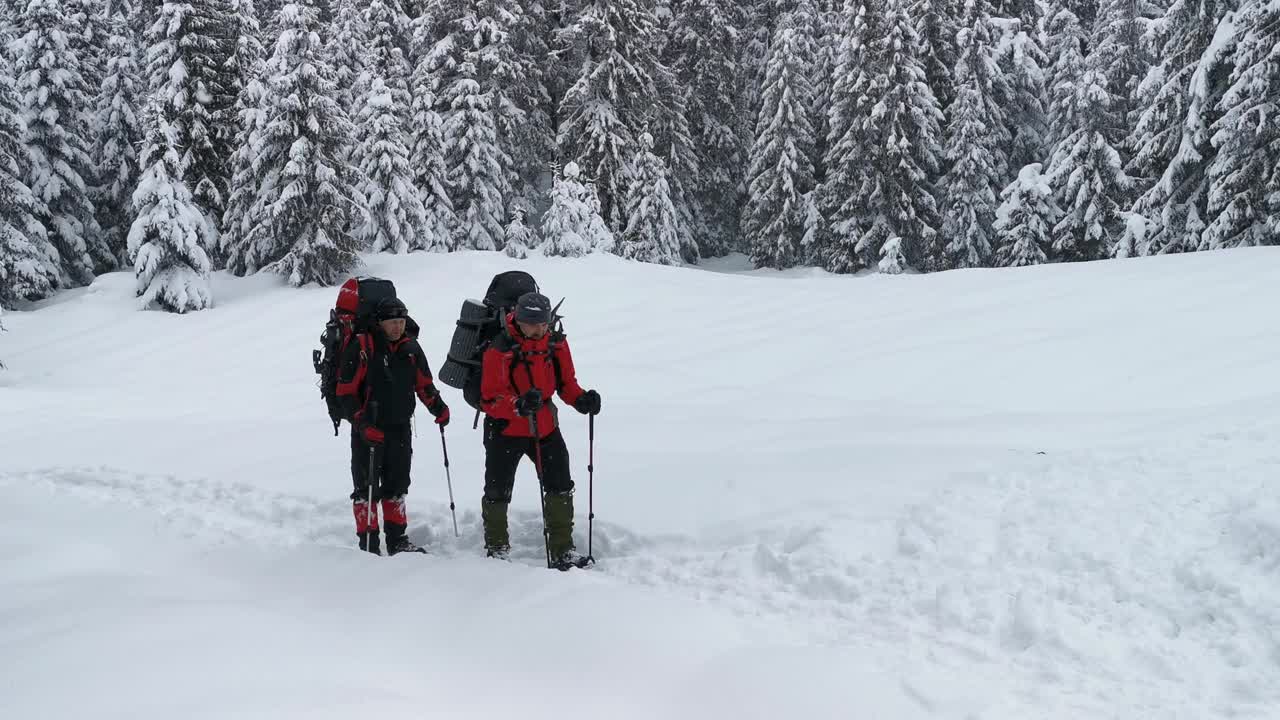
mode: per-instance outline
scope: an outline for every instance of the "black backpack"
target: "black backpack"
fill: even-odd
[[[525,293],[540,291],[535,279],[525,271],[507,271],[494,276],[482,301],[467,299],[463,302],[447,357],[439,372],[439,379],[446,384],[463,391],[464,400],[479,413],[481,397],[480,392],[482,358],[485,351],[496,337],[505,331],[505,317],[514,307],[519,297]],[[559,315],[552,320],[558,326]]]
[[[320,338],[322,349],[313,351],[312,357],[314,370],[320,376],[318,384],[336,435],[343,416],[342,404],[335,393],[340,369],[338,365],[344,351],[353,338],[371,331],[375,325],[374,310],[379,302],[385,298],[396,297],[396,289],[392,281],[374,277],[352,277],[341,286],[335,307],[330,311],[330,317]],[[406,321],[406,334],[416,339],[420,327],[409,317]]]

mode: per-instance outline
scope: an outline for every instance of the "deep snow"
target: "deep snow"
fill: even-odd
[[[375,560],[351,550],[346,434],[333,438],[309,362],[336,289],[285,289],[275,278],[214,276],[215,308],[184,317],[137,311],[128,272],[6,316],[0,355],[0,484],[9,503],[0,538],[0,717],[348,717],[357,712],[476,717],[1143,718],[1280,717],[1280,379],[1279,252],[1272,248],[1109,262],[907,276],[835,277],[815,271],[747,271],[732,257],[698,269],[645,266],[610,257],[514,261],[495,253],[369,257],[371,272],[393,279],[418,322],[434,369],[441,364],[459,305],[502,269],[528,268],[563,309],[581,380],[605,398],[597,426],[595,570],[559,574],[536,567],[541,556],[536,479],[525,467],[516,485],[516,565],[481,559],[478,512],[483,453],[459,391],[444,389],[456,415],[447,436],[462,537],[454,539],[435,426],[418,426],[410,531],[433,555]],[[578,484],[579,546],[586,548],[586,420],[562,412]]]

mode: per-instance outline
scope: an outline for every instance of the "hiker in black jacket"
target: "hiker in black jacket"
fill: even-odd
[[[369,482],[375,482],[374,503],[380,500],[389,556],[408,551],[425,552],[408,539],[405,497],[410,484],[411,446],[411,420],[419,400],[442,427],[449,423],[449,409],[436,387],[424,352],[416,339],[405,334],[407,308],[398,298],[385,298],[375,307],[373,331],[359,334],[347,346],[341,358],[337,392],[352,428],[353,513],[361,549],[380,555],[377,508],[369,503]],[[371,463],[380,477],[369,478]]]

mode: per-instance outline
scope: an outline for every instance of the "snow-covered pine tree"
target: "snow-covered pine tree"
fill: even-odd
[[[1140,109],[1136,129],[1128,144],[1135,152],[1127,170],[1144,181],[1146,189],[1132,208],[1145,219],[1145,233],[1135,250],[1142,255],[1195,250],[1199,247],[1208,205],[1209,169],[1218,151],[1212,142],[1212,127],[1222,115],[1220,102],[1228,87],[1235,44],[1234,0],[1176,0],[1152,29],[1158,62],[1151,67],[1138,89]]]
[[[7,75],[0,73],[0,307],[12,307],[18,300],[37,300],[48,296],[60,286],[61,267],[58,253],[49,240],[44,226],[40,221],[41,203],[33,194],[26,180],[30,173],[30,159],[23,141],[23,127],[18,115],[18,103],[11,81]]]
[[[551,152],[550,97],[546,84],[547,60],[544,33],[550,30],[541,4],[527,0],[482,0],[464,3],[457,0],[432,0],[427,11],[437,19],[427,55],[434,76],[438,111],[448,124],[466,122],[455,113],[447,96],[463,89],[458,84],[474,83],[478,88],[466,94],[482,96],[494,127],[501,178],[496,183],[504,205],[486,212],[502,223],[507,210],[516,206],[530,208],[544,195],[538,183]],[[466,215],[462,197],[454,197],[454,205],[460,217]],[[472,172],[451,162],[451,174]],[[454,158],[466,155],[449,148],[449,156]],[[491,239],[496,246],[502,242],[501,232]],[[479,177],[475,178],[480,185],[496,182]],[[469,180],[459,186],[471,186]]]
[[[1275,49],[1280,48],[1280,7],[1262,0],[1245,0],[1235,20],[1235,34],[1238,40],[1228,87],[1221,101],[1223,115],[1213,126],[1213,143],[1218,151],[1209,168],[1208,221],[1201,238],[1199,249],[1216,249],[1275,244],[1280,220],[1280,182],[1276,168],[1280,161],[1280,117],[1273,111],[1280,100],[1280,60]]]
[[[510,113],[521,113],[505,93],[519,70],[514,60],[510,34],[511,18],[504,19],[493,1],[461,3],[456,0],[436,0],[428,9],[440,20],[434,34],[438,39],[425,57],[435,89],[437,109],[443,119],[443,143],[450,195],[459,223],[457,237],[459,247],[492,251],[502,246],[508,201],[515,201],[511,183],[517,176],[502,128],[510,128]]]
[[[679,5],[672,21],[671,36],[664,50],[664,58],[687,95],[685,113],[698,162],[696,177],[685,179],[692,206],[696,208],[690,230],[697,236],[700,253],[711,256],[725,255],[731,248],[737,234],[738,199],[737,192],[744,162],[738,110],[740,38],[743,16],[740,3],[729,0],[688,0]]]
[[[885,34],[883,6],[880,0],[848,0],[842,10],[842,25],[848,29],[841,38],[832,81],[828,117],[827,151],[822,162],[824,181],[818,192],[819,206],[828,226],[826,241],[815,248],[815,260],[832,272],[848,273],[871,266],[877,261],[872,253],[859,251],[859,246],[869,218],[868,199],[861,194],[870,186],[873,173],[867,149],[871,143],[863,120],[871,114],[873,103],[867,89],[873,84],[867,73],[870,69],[869,42]]]
[[[742,222],[747,245],[756,267],[788,268],[805,261],[801,251],[806,228],[806,204],[803,197],[814,188],[814,171],[811,159],[814,144],[813,129],[808,113],[814,102],[814,91],[810,81],[815,52],[814,44],[802,27],[798,28],[784,19],[772,41],[766,71],[755,143],[750,152],[748,195]]]
[[[97,270],[110,269],[115,261],[103,243],[85,181],[91,167],[91,137],[83,109],[91,106],[90,93],[82,78],[78,59],[71,50],[65,8],[60,0],[30,0],[20,20],[20,36],[11,46],[21,113],[25,127],[24,141],[31,160],[30,190],[44,203],[39,216],[61,260],[61,285],[68,286],[88,284]]]
[[[197,206],[182,177],[183,168],[178,147],[179,131],[165,119],[166,110],[154,106],[149,122],[151,127],[141,162],[145,169],[133,196],[135,218],[128,234],[128,252],[134,263],[137,295],[143,309],[157,308],[178,314],[212,307],[213,299],[209,279],[211,267],[204,249],[214,242],[216,233],[202,210]]]
[[[631,172],[632,182],[628,199],[628,225],[624,232],[620,250],[622,256],[644,262],[672,265],[681,264],[680,220],[671,196],[666,163],[655,154],[653,135],[643,131],[638,140],[638,152]]]
[[[358,244],[351,234],[353,219],[365,211],[358,172],[342,161],[353,141],[354,127],[335,99],[336,87],[319,39],[316,0],[296,0],[285,5],[280,12],[280,36],[263,72],[267,80],[260,108],[262,126],[258,136],[253,167],[259,175],[258,192],[246,216],[252,222],[244,238],[231,247],[227,268],[240,275],[266,270],[284,275],[294,287],[313,282],[327,285],[335,283],[358,263]]]
[[[627,171],[636,152],[637,136],[648,126],[660,131],[658,141],[667,147],[673,131],[688,137],[687,125],[683,120],[683,104],[673,75],[657,56],[659,42],[653,8],[640,0],[585,0],[567,28],[558,35],[561,57],[580,71],[565,95],[559,109],[561,121],[557,140],[562,156],[576,161],[595,181],[605,219],[615,233],[627,227],[627,195],[632,181]]]
[[[934,192],[942,150],[942,113],[917,55],[920,44],[904,0],[885,0],[883,25],[869,20],[862,24],[865,64],[852,86],[855,96],[853,105],[875,110],[853,116],[853,124],[858,127],[852,138],[863,142],[851,147],[843,140],[832,151],[843,151],[843,161],[854,163],[851,175],[859,180],[853,213],[842,208],[834,220],[847,223],[850,216],[863,216],[867,225],[854,250],[859,259],[837,256],[829,259],[828,268],[845,270],[874,263],[884,243],[895,236],[901,238],[902,253],[910,265],[919,269],[932,269],[941,265],[944,251],[937,232],[940,222]],[[849,126],[847,119],[837,122],[836,113],[847,112],[850,104],[838,95],[839,104],[833,107],[832,132]],[[829,175],[849,171],[829,165]],[[865,3],[871,17],[870,6],[875,0]]]
[[[885,274],[902,274],[911,266],[904,255],[902,238],[895,236],[886,240],[880,251],[881,258],[877,266],[878,271]]]
[[[250,81],[259,78],[265,53],[261,23],[254,0],[228,0],[229,28],[234,40],[232,52],[225,65],[231,83],[229,93],[236,103],[225,118],[229,135],[232,139],[231,146],[235,148],[234,141],[238,130],[237,119],[240,110],[239,101]]]
[[[924,69],[927,82],[940,106],[944,108],[950,107],[955,99],[957,81],[954,74],[961,51],[957,36],[962,24],[965,0],[909,0],[911,17],[915,18],[920,45],[919,60]]]
[[[390,93],[391,107],[401,128],[407,127],[411,100],[409,85],[413,70],[409,53],[410,22],[400,0],[364,0],[362,27],[365,33],[363,40],[364,53],[361,72],[353,89],[353,98],[361,103],[371,95],[371,85],[377,79],[381,79]],[[363,103],[359,109],[349,111],[352,118],[362,116]]]
[[[1046,33],[1049,43],[1047,48],[1049,65],[1045,88],[1048,101],[1048,132],[1045,142],[1049,152],[1079,124],[1076,113],[1076,89],[1085,72],[1085,33],[1077,16],[1068,9],[1060,8],[1047,19]]]
[[[265,64],[265,56],[253,57],[253,45],[242,42],[237,51],[237,63],[246,70],[244,85],[240,90],[235,103],[235,148],[229,163],[232,173],[226,208],[221,219],[218,249],[211,258],[224,266],[234,248],[242,247],[259,219],[253,216],[259,191],[268,174],[257,160],[263,150],[262,133],[266,125],[266,109],[263,103],[266,91],[262,80]]]
[[[1119,202],[1131,186],[1131,181],[1124,172],[1119,153],[1106,139],[1103,130],[1111,119],[1105,75],[1098,71],[1089,69],[1081,80],[1076,92],[1076,115],[1082,124],[1057,144],[1051,157],[1048,173],[1064,215],[1054,229],[1053,248],[1055,259],[1066,261],[1093,260],[1112,256],[1124,231]]]
[[[6,72],[10,70],[9,44],[17,38],[19,33],[18,27],[22,6],[18,3],[5,3],[0,5],[0,65]]]
[[[226,32],[232,20],[227,0],[164,0],[157,18],[146,34],[147,52],[146,70],[151,96],[159,99],[165,119],[178,135],[176,147],[180,148],[184,179],[196,203],[213,221],[222,216],[226,206],[230,172],[227,163],[233,152],[230,144],[233,140],[219,123],[226,118],[236,99],[230,94],[235,83],[226,64],[235,51],[235,40]]]
[[[1086,68],[1102,72],[1107,79],[1107,87],[1112,99],[1111,110],[1117,123],[1115,127],[1105,129],[1104,133],[1121,154],[1126,163],[1133,153],[1126,143],[1132,139],[1138,118],[1138,87],[1151,63],[1145,42],[1142,37],[1146,25],[1155,14],[1155,8],[1149,0],[1102,0],[1095,30],[1097,37],[1096,45],[1086,59]]]
[[[509,193],[510,159],[503,151],[498,142],[493,94],[482,91],[473,62],[466,60],[458,66],[458,73],[444,90],[441,99],[446,105],[443,133],[446,161],[449,170],[448,181],[455,210],[459,222],[458,236],[461,247],[478,250],[498,250],[504,234],[505,200]]]
[[[142,121],[136,110],[144,101],[146,89],[142,79],[138,45],[130,21],[134,8],[132,0],[113,0],[111,4],[110,31],[106,47],[106,73],[97,102],[93,161],[100,183],[91,189],[91,195],[105,242],[121,267],[128,262],[127,237],[132,219],[132,196],[141,174],[137,152],[145,137]]]
[[[64,9],[68,26],[68,43],[71,51],[79,60],[82,78],[91,95],[96,94],[102,86],[106,73],[107,53],[111,32],[107,11],[112,0],[64,0]],[[86,114],[86,121],[91,127],[96,120],[93,104],[82,109]]]
[[[1055,145],[1047,172],[1063,214],[1054,230],[1054,259],[1070,261],[1099,259],[1112,256],[1123,233],[1123,221],[1118,207],[1133,184],[1124,171],[1121,156],[1108,137],[1110,129],[1119,126],[1111,107],[1112,98],[1105,74],[1097,69],[1084,69],[1080,77],[1072,77],[1066,70],[1070,64],[1054,67],[1054,96],[1051,117],[1053,135],[1060,138]],[[1050,28],[1057,41],[1071,43],[1079,27],[1069,10],[1059,9],[1051,20]],[[1071,60],[1075,54],[1068,47],[1057,56]]]
[[[357,0],[332,0],[333,5],[334,23],[326,45],[326,54],[334,70],[337,90],[336,98],[339,104],[350,117],[356,117],[359,112],[356,102],[360,96],[356,89],[357,81],[365,71],[366,54],[365,47],[368,36],[363,15],[357,6]]]
[[[815,9],[815,57],[811,80],[814,92],[814,103],[810,114],[814,127],[814,149],[812,158],[816,185],[822,185],[825,181],[824,159],[828,151],[828,136],[830,132],[830,113],[833,88],[832,84],[839,58],[841,40],[844,35],[844,29],[841,24],[841,12],[842,0],[820,0]]]
[[[424,232],[427,240],[426,249],[434,251],[448,251],[457,248],[455,236],[459,224],[448,189],[448,174],[443,135],[443,121],[437,110],[430,59],[425,56],[418,61],[412,81],[413,102],[409,130],[411,146],[410,165],[415,174],[415,182],[426,213]]]
[[[359,117],[363,135],[354,157],[359,158],[361,171],[365,178],[364,192],[368,210],[366,222],[357,234],[364,246],[376,252],[404,253],[429,248],[433,239],[427,235],[426,211],[416,186],[403,131],[396,112],[394,92],[376,75],[372,80]]]
[[[1048,154],[1048,119],[1046,107],[1045,69],[1050,61],[1044,48],[1040,26],[1043,16],[1040,4],[1034,0],[1021,0],[1018,4],[1017,27],[1004,43],[1005,50],[1000,56],[1001,66],[1010,86],[1010,96],[1006,114],[1011,140],[1009,155],[1011,173],[1028,164],[1042,161]]]
[[[504,252],[507,256],[519,259],[527,258],[531,249],[539,242],[534,232],[525,222],[525,212],[523,208],[514,208],[511,214],[511,219],[506,228],[504,240]]]
[[[992,42],[992,22],[986,0],[965,0],[964,23],[956,37],[960,53],[954,76],[955,101],[951,107],[946,137],[945,156],[950,165],[943,182],[943,237],[948,241],[946,252],[950,267],[988,267],[992,264],[994,244],[992,225],[997,205],[996,192],[1007,172],[1008,122],[1001,100],[1010,96],[1008,84],[997,62]]]
[[[1041,164],[1035,163],[1023,167],[1015,180],[1001,192],[1002,202],[997,211],[994,227],[997,233],[996,264],[1001,267],[1015,267],[1047,263],[1047,251],[1052,245],[1052,229],[1057,219],[1057,211],[1053,201],[1053,193],[1046,177],[1041,174]]]
[[[542,242],[541,249],[544,255],[555,256],[577,257],[594,252],[613,252],[616,241],[600,214],[593,190],[582,183],[580,169],[576,163],[570,161],[555,179],[550,195],[550,205],[542,218]]]
[[[502,26],[504,36],[498,50],[491,51],[493,83],[500,97],[496,119],[499,141],[512,163],[512,196],[516,199],[508,205],[531,205],[544,194],[539,186],[547,161],[553,156],[555,135],[552,126],[553,105],[548,85],[548,75],[552,72],[548,65],[549,50],[548,41],[555,29],[549,22],[543,0],[486,0],[480,6],[482,18],[486,12],[493,23]]]

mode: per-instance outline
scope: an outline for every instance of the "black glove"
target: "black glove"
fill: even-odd
[[[594,415],[599,414],[601,407],[601,397],[595,389],[584,392],[574,404],[575,409],[580,413]]]
[[[515,406],[517,414],[523,417],[528,417],[533,415],[542,407],[543,403],[541,392],[536,388],[528,391],[516,400]]]

